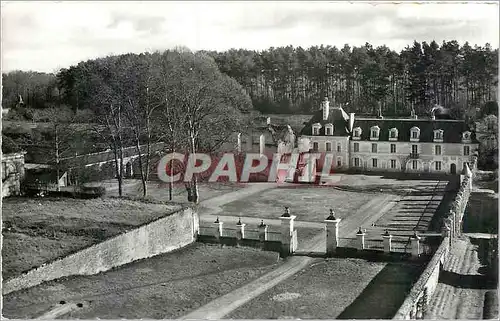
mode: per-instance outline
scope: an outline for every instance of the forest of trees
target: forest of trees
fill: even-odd
[[[365,114],[374,113],[379,101],[385,115],[408,115],[413,107],[418,114],[427,114],[434,104],[457,110],[461,112],[481,106],[488,101],[497,100],[498,70],[498,49],[492,49],[490,45],[472,47],[466,42],[462,47],[455,41],[443,42],[440,47],[435,41],[428,43],[415,42],[398,53],[385,46],[375,48],[369,44],[359,47],[351,47],[347,45],[340,49],[332,46],[317,46],[306,49],[291,46],[274,48],[260,52],[245,50],[231,50],[219,53],[210,52],[215,58],[221,70],[237,80],[250,94],[255,108],[266,113],[309,113],[317,108],[319,101],[326,95],[338,103],[349,104],[349,111]]]
[[[359,47],[314,46],[307,49],[292,46],[273,48],[259,52],[250,50],[230,50],[222,52],[204,52],[214,58],[221,72],[237,80],[249,94],[255,109],[265,113],[283,113],[306,114],[316,110],[320,100],[327,95],[337,103],[348,104],[348,110],[360,114],[374,114],[379,101],[384,115],[408,115],[413,107],[417,114],[426,114],[436,104],[455,110],[460,118],[466,112],[483,106],[487,101],[497,101],[498,75],[498,49],[492,49],[490,45],[472,47],[467,43],[461,46],[455,41],[444,42],[440,45],[433,41],[429,43],[415,42],[398,53],[385,46],[374,47],[369,44]],[[74,109],[87,109],[83,97],[87,90],[77,81],[81,72],[76,66],[61,70],[57,75],[32,72],[14,72],[3,75],[3,108],[15,107],[21,95],[26,106],[40,108],[57,104],[67,105]]]

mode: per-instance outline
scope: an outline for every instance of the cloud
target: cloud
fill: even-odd
[[[400,50],[414,41],[429,41],[457,40],[461,43],[466,41],[483,45],[488,42],[494,47],[498,47],[498,4],[465,3],[461,4],[387,4],[313,2],[109,2],[4,2],[2,4],[2,70],[7,71],[17,69],[27,70],[54,71],[86,59],[113,54],[172,48],[181,44],[192,49],[225,50],[231,48],[243,48],[260,50],[272,47],[291,45],[306,47],[323,44],[341,47],[345,44],[356,46],[369,42],[375,45],[386,45],[395,50]]]

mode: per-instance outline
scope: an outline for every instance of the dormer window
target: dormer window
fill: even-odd
[[[321,124],[317,123],[316,123],[312,125],[312,134],[315,135],[319,135],[319,131],[321,127]]]
[[[370,128],[370,140],[377,140],[379,139],[379,135],[380,129],[378,126],[374,126]]]
[[[412,127],[410,130],[410,141],[414,142],[419,141],[420,133],[420,129],[417,127]]]
[[[353,139],[355,140],[359,140],[361,137],[362,131],[360,127],[357,127],[353,129]]]
[[[467,131],[462,134],[462,142],[467,143],[469,143],[471,140],[471,132],[469,131]]]
[[[438,130],[434,130],[434,141],[437,142],[443,142],[443,130],[439,129]]]
[[[329,136],[333,135],[333,124],[327,124],[326,123],[325,128],[326,135],[330,135]]]
[[[389,140],[392,141],[397,141],[398,137],[398,132],[397,128],[391,128],[389,131]]]

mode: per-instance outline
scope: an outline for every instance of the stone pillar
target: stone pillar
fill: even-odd
[[[214,223],[214,235],[217,240],[220,240],[221,235],[222,237],[222,232],[223,222],[220,222],[218,216],[216,220]]]
[[[262,135],[260,135],[259,140],[259,152],[262,156],[264,154],[265,150],[265,137],[262,133]]]
[[[245,224],[241,222],[241,218],[240,218],[236,225],[237,225],[237,229],[236,236],[238,241],[241,241],[245,236],[244,229],[245,231]]]
[[[336,249],[339,245],[339,236],[338,229],[341,219],[335,217],[333,209],[330,209],[330,215],[325,219],[326,239],[326,251],[327,255],[334,254]]]
[[[412,257],[419,257],[420,255],[420,238],[415,232],[413,236],[411,238],[411,253]]]
[[[280,217],[281,223],[281,234],[282,252],[282,256],[288,256],[292,251],[292,238],[294,227],[294,221],[296,217],[291,215],[288,207],[285,207],[285,213]]]
[[[357,242],[357,246],[358,250],[362,250],[365,249],[365,235],[364,231],[360,227],[357,233],[356,234]]]
[[[394,237],[390,234],[389,233],[387,229],[383,235],[383,243],[384,251],[385,253],[389,253],[392,252],[392,237]]]
[[[268,240],[268,226],[264,224],[263,219],[258,227],[259,233],[259,239],[262,243],[263,242]]]
[[[240,153],[242,152],[241,135],[241,133],[238,133],[237,136],[237,152]]]

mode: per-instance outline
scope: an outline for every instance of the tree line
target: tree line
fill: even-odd
[[[379,103],[385,115],[408,115],[413,107],[417,114],[427,114],[435,104],[455,110],[458,117],[489,102],[497,100],[498,74],[498,49],[492,49],[490,45],[472,47],[468,42],[461,46],[455,40],[445,41],[440,45],[435,42],[415,42],[398,53],[385,46],[374,47],[368,43],[358,47],[313,46],[307,49],[291,46],[272,48],[262,51],[233,49],[222,52],[206,51],[201,53],[214,58],[219,70],[237,81],[250,95],[254,109],[266,113],[283,113],[304,114],[311,113],[318,108],[319,102],[326,96],[338,103],[349,105],[349,111],[364,114],[376,114]],[[14,108],[22,97],[24,106],[39,108],[60,104],[69,106],[75,110],[88,108],[85,101],[87,89],[78,78],[83,71],[76,66],[60,70],[57,75],[32,72],[14,72],[3,75],[3,108]]]
[[[498,49],[492,49],[490,45],[472,47],[468,42],[461,46],[455,41],[443,42],[440,47],[435,41],[419,43],[415,41],[412,46],[408,46],[399,53],[384,46],[374,47],[368,43],[359,47],[314,46],[307,49],[292,46],[273,48],[259,52],[248,50],[230,50],[223,52],[207,52],[216,59],[221,71],[236,79],[250,94],[255,108],[266,113],[310,113],[318,108],[319,103],[325,95],[342,104],[349,104],[349,110],[358,113],[375,113],[379,102],[384,113],[392,115],[408,115],[413,107],[417,114],[427,114],[435,104],[463,112],[478,107],[489,101],[496,100],[498,80]]]

